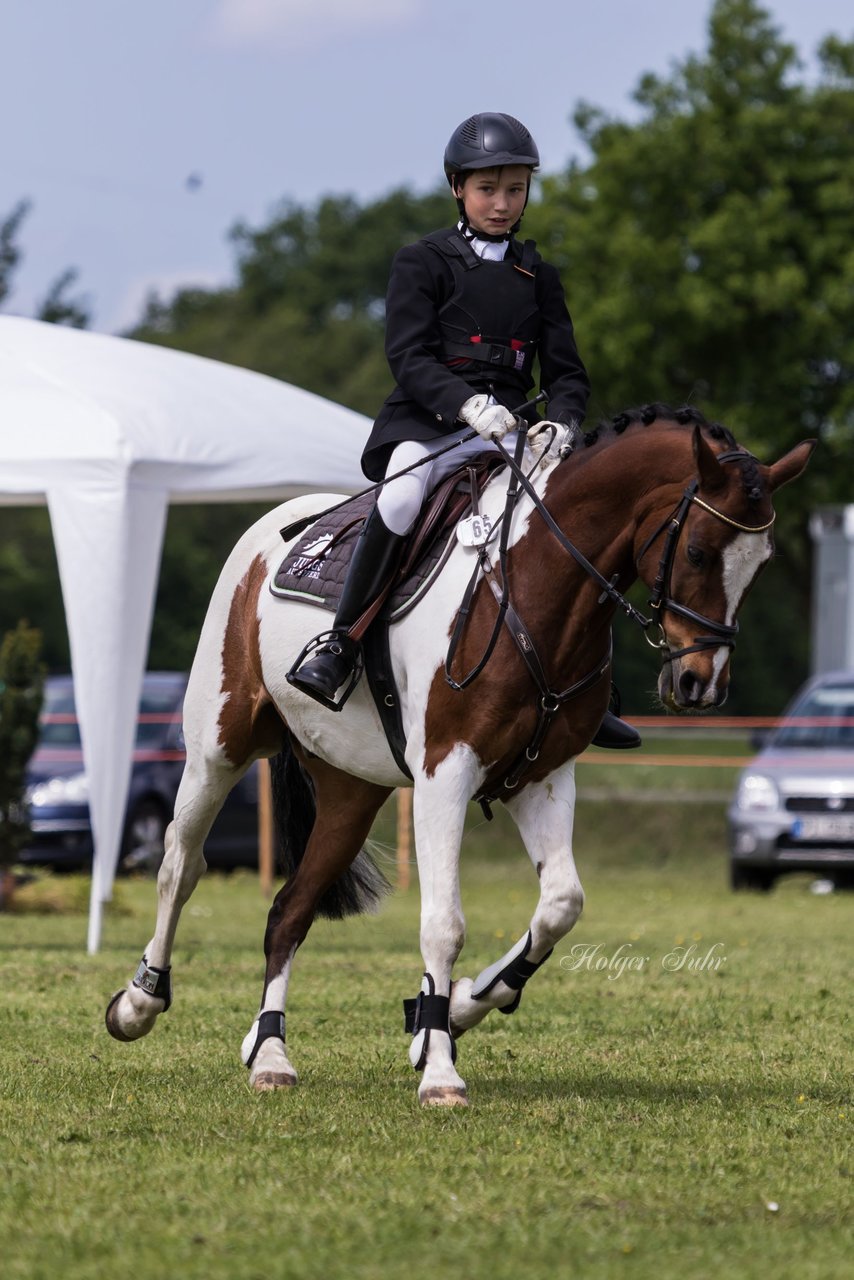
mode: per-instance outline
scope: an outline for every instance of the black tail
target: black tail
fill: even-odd
[[[293,875],[302,860],[315,820],[316,808],[312,780],[294,754],[290,740],[286,735],[282,752],[270,760],[272,802],[282,869],[288,878]],[[327,890],[318,903],[316,914],[332,920],[375,910],[391,887],[383,874],[375,865],[367,851],[363,848],[347,871]]]

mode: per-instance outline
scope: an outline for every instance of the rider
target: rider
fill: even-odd
[[[539,358],[541,385],[548,390],[550,418],[570,441],[582,423],[591,385],[577,348],[557,269],[542,260],[532,241],[515,240],[540,158],[531,134],[518,120],[504,113],[480,113],[465,120],[453,133],[445,151],[444,169],[458,206],[457,226],[433,233],[399,251],[393,260],[386,301],[386,355],[397,384],[377,417],[362,456],[363,472],[377,482],[476,430],[477,437],[383,486],[357,542],[334,620],[332,636],[287,678],[298,688],[328,705],[355,670],[359,650],[347,632],[382,589],[429,490],[468,458],[493,448],[493,439],[512,447],[518,423],[510,408],[527,400],[533,382],[532,365]],[[633,746],[639,741],[636,732],[609,712],[593,741],[604,746]],[[529,436],[545,426],[531,409]]]

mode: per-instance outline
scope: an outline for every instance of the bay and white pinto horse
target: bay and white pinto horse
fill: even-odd
[[[815,442],[804,441],[771,466],[761,465],[722,427],[707,423],[697,411],[650,406],[585,437],[585,447],[537,471],[510,513],[506,513],[507,470],[489,481],[481,508],[495,526],[508,521],[506,557],[478,584],[452,667],[457,680],[477,665],[493,634],[501,593],[511,608],[488,664],[463,690],[451,687],[444,671],[450,637],[478,552],[457,544],[439,577],[415,609],[391,627],[391,649],[412,778],[424,977],[418,1001],[407,1001],[411,1062],[422,1074],[418,1095],[423,1104],[465,1105],[467,1088],[456,1067],[456,1038],[495,1009],[515,1009],[525,983],[577,920],[584,899],[572,852],[575,759],[591,741],[609,701],[610,623],[626,589],[639,575],[650,588],[662,660],[658,694],[669,710],[701,710],[719,705],[726,696],[737,611],[760,569],[772,555],[773,491],[802,473]],[[230,556],[213,595],[187,689],[183,718],[187,757],[159,878],[156,928],[131,986],[114,997],[107,1011],[107,1029],[120,1041],[143,1037],[171,1001],[170,959],[180,913],[204,869],[203,843],[228,792],[255,759],[274,756],[275,793],[290,876],[271,906],[265,938],[266,974],[259,1011],[243,1043],[242,1054],[256,1090],[287,1088],[297,1082],[285,1037],[285,1006],[295,955],[318,912],[333,916],[366,909],[382,889],[363,847],[373,820],[394,787],[411,785],[390,750],[365,679],[337,715],[290,686],[285,675],[308,639],[324,627],[318,608],[275,598],[267,587],[283,557],[282,526],[330,507],[336,495],[315,495],[284,504],[249,529]],[[466,935],[457,868],[467,804],[476,794],[502,800],[515,820],[539,880],[539,900],[524,938],[476,978],[451,976]]]

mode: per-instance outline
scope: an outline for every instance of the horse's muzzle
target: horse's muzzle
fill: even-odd
[[[722,705],[727,696],[729,679],[729,666],[728,659],[720,673],[715,673],[709,658],[705,656],[700,662],[695,659],[693,663],[686,658],[678,658],[663,665],[658,680],[658,694],[661,702],[668,710],[679,713],[705,711]]]

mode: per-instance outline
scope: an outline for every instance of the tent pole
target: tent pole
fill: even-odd
[[[89,954],[93,955],[99,952],[103,911],[103,903],[101,899],[96,877],[93,874],[91,891],[87,949]]]

